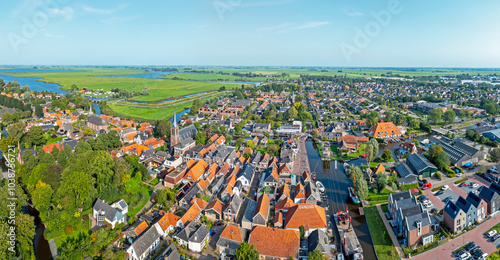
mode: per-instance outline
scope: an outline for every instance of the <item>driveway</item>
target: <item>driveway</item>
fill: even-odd
[[[491,255],[491,254],[497,250],[497,245],[493,244],[482,234],[488,230],[500,221],[500,214],[497,213],[493,218],[489,220],[472,230],[463,235],[456,238],[455,239],[429,251],[416,256],[412,257],[412,259],[423,260],[438,260],[455,259],[452,255],[452,251],[464,244],[470,241],[473,241],[479,246],[487,253]]]
[[[479,183],[475,182],[468,180],[470,181],[465,181],[466,185],[462,187],[458,187],[462,190],[467,194],[469,194],[471,192],[476,192],[482,185],[483,187],[482,183]],[[478,187],[474,188],[471,186],[471,183],[477,183],[478,185]]]

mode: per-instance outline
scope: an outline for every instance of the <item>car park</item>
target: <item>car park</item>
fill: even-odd
[[[449,186],[447,185],[445,185],[440,189],[444,191],[449,189]]]
[[[470,256],[471,258],[471,254],[468,252],[464,252],[464,253],[460,255],[459,259],[464,260],[469,258]]]
[[[499,239],[500,238],[500,234],[497,233],[491,237],[491,241],[493,242]]]
[[[467,185],[465,184],[467,183],[463,182],[458,185],[459,187],[463,187]]]
[[[469,251],[475,247],[476,247],[476,246],[475,242],[473,242],[469,243],[469,244],[465,246],[465,250]]]
[[[464,249],[461,249],[457,251],[456,254],[458,256],[460,256],[466,252],[468,251]]]
[[[440,190],[433,195],[437,196],[442,195],[443,194],[443,190]]]

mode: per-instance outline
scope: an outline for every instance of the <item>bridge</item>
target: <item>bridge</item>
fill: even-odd
[[[434,134],[445,135],[450,132],[451,133],[452,133],[451,131],[441,128],[432,128],[432,131]]]

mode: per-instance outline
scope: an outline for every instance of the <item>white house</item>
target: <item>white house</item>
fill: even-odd
[[[97,225],[104,225],[106,221],[111,224],[114,229],[116,224],[122,223],[126,223],[127,221],[128,205],[124,200],[120,200],[116,202],[109,206],[104,200],[98,199],[97,200],[93,207],[93,216],[97,221]]]
[[[157,249],[160,243],[161,233],[162,231],[159,225],[155,224],[146,231],[136,240],[134,242],[126,251],[129,255],[127,260],[141,260],[146,259],[152,255],[153,251]]]

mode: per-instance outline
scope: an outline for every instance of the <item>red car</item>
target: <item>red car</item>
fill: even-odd
[[[428,182],[426,183],[422,186],[423,191],[424,190],[432,187],[432,184],[430,182]]]
[[[467,183],[463,182],[458,185],[459,187],[463,187],[467,185],[465,184]]]

